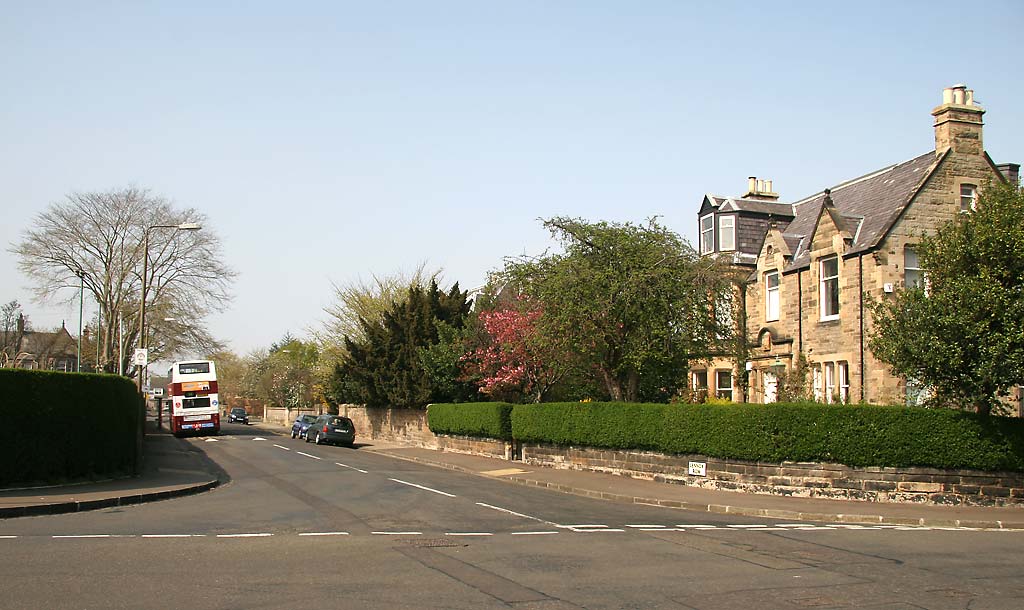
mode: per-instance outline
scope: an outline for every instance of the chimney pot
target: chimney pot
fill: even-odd
[[[966,105],[970,105],[973,106],[974,104],[974,94],[973,90],[967,90],[966,93],[966,102],[965,100]]]
[[[766,191],[765,192],[769,193],[773,192],[772,187],[772,180],[766,180],[765,183],[766,187]]]
[[[755,176],[750,176],[752,177],[748,177],[748,193],[752,194],[756,193],[756,182],[757,180]]]
[[[942,101],[943,105],[952,104],[954,99],[953,88],[948,87],[943,90],[943,97]]]
[[[954,104],[961,105],[965,104],[965,90],[961,87],[957,86],[954,90]]]

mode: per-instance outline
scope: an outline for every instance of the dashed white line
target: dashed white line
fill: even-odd
[[[273,445],[273,446],[284,450],[287,451],[291,451],[291,449],[287,447],[276,444]]]
[[[55,535],[51,537],[54,539],[75,539],[98,538],[108,538],[113,537],[109,534],[95,534],[93,535]]]
[[[718,526],[713,525],[695,524],[678,524],[675,526],[680,528],[695,529],[718,529]]]
[[[242,533],[240,534],[225,534],[217,535],[217,538],[246,538],[265,537],[269,537],[274,535],[271,533]]]
[[[0,539],[15,539],[19,537],[15,535],[2,535],[1,537],[0,535]]]
[[[199,534],[145,534],[140,536],[143,538],[180,538],[201,537],[205,537],[205,535]]]
[[[403,532],[392,532],[378,531],[374,531],[370,533],[373,535],[422,535],[422,532],[409,531]]]
[[[456,497],[455,495],[442,491],[409,482],[393,478],[389,478],[389,480],[405,485],[413,487],[448,497]]]
[[[606,528],[609,526],[602,524],[567,524],[563,525],[559,525],[559,527],[567,529],[586,528]]]
[[[354,470],[364,474],[368,473],[368,471],[344,464],[335,462],[335,465],[346,468]]]
[[[306,453],[300,451],[296,451],[297,454],[314,459],[319,460],[323,459],[322,458]]]
[[[308,533],[303,533],[297,534],[300,536],[347,536],[350,534],[347,532],[310,532]]]
[[[447,532],[444,536],[461,536],[465,537],[480,536],[493,536],[493,533],[481,532]]]
[[[266,439],[261,437],[255,437],[251,440],[256,441],[266,441]]]
[[[519,517],[553,525],[551,522],[532,516],[510,510],[481,502],[476,502],[477,505],[508,514]]]
[[[646,528],[664,528],[664,525],[652,524],[628,524],[624,527],[631,528],[639,529]]]
[[[560,534],[556,531],[528,531],[526,532],[513,532],[509,535],[520,535],[524,536],[531,535],[549,535]]]

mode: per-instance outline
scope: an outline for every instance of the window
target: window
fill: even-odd
[[[960,189],[960,212],[965,213],[973,211],[976,209],[977,194],[977,189],[976,185],[970,184],[961,184]]]
[[[710,214],[700,218],[701,246],[701,254],[706,254],[714,251],[714,214]]]
[[[200,362],[196,363],[187,363],[179,364],[179,374],[192,374],[209,373],[210,371],[208,362]]]
[[[823,363],[824,375],[824,398],[826,403],[832,403],[836,392],[835,383],[835,364],[831,362]]]
[[[726,340],[734,336],[736,328],[733,310],[734,304],[734,296],[731,291],[727,291],[718,295],[715,304],[715,319],[717,326],[717,337],[721,340]]]
[[[724,251],[728,251],[735,250],[735,216],[721,216],[719,219],[719,250]]]
[[[921,271],[917,253],[913,247],[907,246],[904,250],[904,273],[905,279],[904,283],[906,288],[915,287],[921,285],[923,276]]]
[[[766,321],[775,321],[779,320],[780,275],[778,271],[774,271],[765,274],[766,296]]]
[[[716,397],[722,399],[732,400],[733,393],[732,380],[732,370],[718,370],[716,373]]]
[[[812,377],[813,383],[812,387],[813,393],[813,399],[818,402],[822,402],[822,372],[821,367],[815,365],[812,371]]]
[[[838,319],[840,310],[839,293],[839,274],[838,257],[834,256],[820,261],[820,288],[821,320],[827,320]]]
[[[841,403],[845,404],[849,403],[849,366],[847,362],[838,362],[837,364],[839,388],[838,396]]]

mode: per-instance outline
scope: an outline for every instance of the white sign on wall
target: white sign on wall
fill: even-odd
[[[692,462],[692,461],[688,463],[688,471],[689,475],[694,476],[706,476],[706,462]]]

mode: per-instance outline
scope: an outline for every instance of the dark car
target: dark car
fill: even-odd
[[[235,407],[230,410],[229,415],[229,423],[238,422],[245,424],[249,424],[249,418],[244,408],[239,407]]]
[[[317,417],[316,415],[307,414],[305,415],[300,415],[293,424],[291,430],[291,437],[295,438],[297,437],[304,438],[309,426],[315,421]]]
[[[306,442],[312,441],[318,444],[341,444],[349,447],[353,446],[355,439],[355,431],[353,423],[349,418],[336,415],[321,415],[311,424],[305,435]]]

